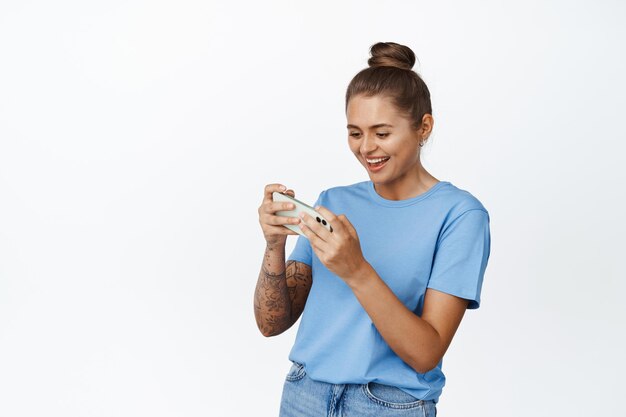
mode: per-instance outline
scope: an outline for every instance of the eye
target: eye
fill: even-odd
[[[377,133],[377,136],[381,138],[384,138],[388,136],[390,134],[388,133]],[[349,136],[356,137],[360,136],[360,133],[356,132],[353,132],[349,134]]]

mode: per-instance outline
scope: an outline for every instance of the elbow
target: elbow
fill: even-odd
[[[276,334],[273,334],[269,332],[265,331],[261,328],[259,328],[259,333],[260,331],[261,335],[267,338],[274,336]]]
[[[267,338],[267,337],[271,337],[272,335],[265,331],[263,328],[259,327],[258,326],[259,331],[261,334],[263,336]]]
[[[421,374],[425,374],[430,371],[434,369],[436,367],[436,363],[435,365],[419,366],[412,366],[415,371]]]
[[[424,374],[430,371],[433,368],[427,367],[429,366],[415,365],[411,365],[411,366],[417,373]]]
[[[276,327],[271,325],[267,323],[268,321],[266,317],[262,314],[261,314],[259,310],[255,308],[255,319],[257,328],[262,335],[266,337],[270,337],[275,336],[283,332],[281,331],[277,331]]]
[[[436,368],[440,361],[440,359],[434,358],[419,358],[411,361],[410,365],[417,373],[424,374]]]
[[[272,337],[278,335],[278,333],[262,329],[260,329],[261,334],[265,337],[267,338]]]
[[[440,363],[443,357],[445,350],[440,341],[439,334],[435,331],[430,344],[422,344],[420,350],[418,351],[413,350],[410,355],[411,362],[409,364],[415,371],[421,374],[424,374],[429,372],[436,368]]]
[[[289,318],[289,316],[278,316],[263,314],[259,309],[255,309],[255,315],[256,325],[259,331],[263,336],[267,337],[271,337],[279,335],[283,333],[291,327],[293,323]]]
[[[267,338],[277,336],[283,333],[286,329],[281,330],[273,329],[269,329],[262,326],[257,325],[260,333],[265,337]]]
[[[265,336],[267,338],[274,337],[279,335],[284,332],[281,332],[267,333],[261,332],[263,336]]]
[[[272,332],[271,329],[269,329],[257,323],[257,327],[259,331],[264,337],[268,338],[276,335],[276,333]]]
[[[426,374],[428,372],[429,372],[434,369],[437,365],[438,364],[433,364],[425,367],[419,368],[416,371],[422,374]]]

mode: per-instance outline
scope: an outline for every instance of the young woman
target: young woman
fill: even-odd
[[[391,42],[373,44],[367,68],[356,74],[347,88],[346,109],[349,148],[369,174],[369,180],[323,190],[314,205],[332,226],[332,233],[305,214],[301,220],[275,215],[276,211],[293,209],[289,203],[271,201],[273,191],[296,195],[279,184],[268,184],[259,211],[259,219],[267,243],[265,255],[254,295],[254,312],[259,329],[265,337],[277,335],[288,329],[302,316],[294,345],[289,355],[292,364],[285,378],[280,409],[280,417],[327,416],[435,416],[437,403],[445,382],[442,360],[466,310],[479,308],[482,283],[490,252],[489,213],[477,198],[447,181],[440,181],[425,170],[420,161],[420,153],[433,128],[430,92],[420,76],[412,70],[416,57],[410,48]],[[306,236],[299,236],[293,251],[285,264],[285,246],[287,235],[297,235],[283,224],[297,224]]]

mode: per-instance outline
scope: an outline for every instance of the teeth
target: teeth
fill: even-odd
[[[387,159],[389,159],[389,157],[384,157],[386,158],[372,159],[374,160],[366,159],[368,163],[377,163],[383,161]]]

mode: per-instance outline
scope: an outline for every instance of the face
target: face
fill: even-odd
[[[416,130],[411,127],[411,120],[398,113],[390,98],[378,96],[368,97],[358,95],[351,98],[348,104],[346,113],[348,124],[348,141],[350,149],[365,168],[373,182],[380,183],[390,183],[410,176],[412,172],[419,171],[421,165],[419,161],[420,141],[426,139],[432,127],[432,115],[425,114],[420,129]],[[368,158],[389,158],[382,166],[378,167],[367,162]]]

